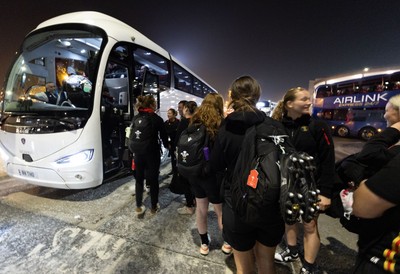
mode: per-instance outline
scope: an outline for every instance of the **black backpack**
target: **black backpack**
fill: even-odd
[[[186,129],[182,132],[179,138],[176,149],[177,153],[177,167],[179,174],[187,178],[195,176],[203,176],[203,172],[209,157],[209,137],[206,129],[204,125],[192,124]]]
[[[310,214],[312,211],[314,217],[317,213],[316,202],[303,202],[303,198],[316,200],[316,194],[315,182],[311,188],[315,188],[315,195],[308,195],[313,175],[311,172],[302,172],[302,166],[306,166],[304,161],[297,161],[298,154],[289,141],[289,137],[280,123],[267,116],[262,123],[250,127],[246,132],[231,181],[231,199],[232,207],[237,215],[246,223],[251,224],[258,224],[262,221],[268,219],[273,212],[280,211],[285,222],[289,224],[295,223],[303,213]],[[306,209],[309,204],[314,204],[314,210]],[[311,163],[313,159],[307,158],[307,164]],[[303,219],[310,220],[310,216],[303,216]]]
[[[152,143],[157,141],[157,134],[154,125],[152,114],[146,113],[140,113],[134,117],[132,121],[129,140],[129,148],[132,153],[139,154],[145,154],[147,153]]]

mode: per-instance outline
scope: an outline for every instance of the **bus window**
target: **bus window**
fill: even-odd
[[[323,86],[318,87],[317,91],[316,92],[316,98],[321,98],[332,95],[331,92],[331,86],[325,85]]]
[[[325,110],[324,112],[323,110],[322,117],[323,119],[327,120],[331,120],[333,116],[333,110]]]
[[[216,91],[214,91],[206,85],[204,83],[203,88],[203,92],[205,97],[208,93],[212,93]]]
[[[384,112],[383,112],[379,110],[375,110],[377,111],[372,111],[370,112],[368,117],[368,121],[375,121],[386,122],[385,118],[384,117]]]
[[[175,80],[174,78],[175,84],[175,88],[179,89],[186,92],[193,94],[193,90],[192,79],[191,75],[184,69],[180,66],[176,64],[174,64],[174,68]]]
[[[128,66],[120,64],[110,60],[107,64],[107,68],[105,74],[105,79],[104,81],[105,85],[108,89],[109,94],[113,99],[114,105],[119,108],[124,110],[124,112],[128,112],[128,95],[129,87]]]
[[[113,50],[112,50],[110,54],[110,58],[113,59],[117,60],[121,62],[127,63],[128,61],[128,50],[127,46],[122,45],[119,45],[115,46]]]
[[[333,120],[344,121],[346,121],[347,114],[348,110],[346,109],[335,109],[334,111]]]
[[[159,81],[158,76],[154,73],[148,70],[145,70],[143,85],[143,94],[146,95],[150,94],[151,95],[155,98],[157,106],[156,108],[159,109],[160,107],[160,98],[159,85]]]
[[[153,73],[158,76],[159,85],[159,89],[162,91],[166,90],[170,88],[170,77],[169,60],[151,50],[139,47],[138,47],[133,50],[133,55],[135,67],[134,68],[136,73],[135,77],[135,81],[140,85],[142,80],[143,75],[143,71],[145,67]]]
[[[193,84],[194,95],[203,97],[204,96],[203,91],[202,83],[196,78],[194,78],[194,86]]]

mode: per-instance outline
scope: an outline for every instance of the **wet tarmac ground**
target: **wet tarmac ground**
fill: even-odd
[[[160,197],[161,210],[153,216],[148,209],[141,220],[134,213],[133,179],[129,178],[122,179],[111,184],[107,187],[102,186],[94,190],[77,191],[69,196],[67,191],[54,191],[50,189],[34,187],[24,191],[12,193],[1,198],[0,203],[0,273],[235,273],[234,257],[223,254],[220,249],[223,241],[217,226],[216,216],[210,205],[209,218],[209,232],[212,238],[209,256],[199,255],[200,242],[195,223],[195,215],[179,215],[176,210],[183,205],[183,196],[172,194],[167,187],[171,178],[162,174]],[[357,236],[344,230],[338,221],[322,215],[320,221],[320,230],[322,241],[318,262],[322,273],[349,273],[356,251],[355,241]],[[296,262],[288,265],[277,265],[277,273],[297,273],[301,263]],[[149,197],[145,196],[145,205],[150,206]]]
[[[0,273],[235,273],[235,266],[233,256],[223,254],[220,249],[223,241],[217,226],[216,216],[211,205],[209,212],[209,232],[212,238],[209,256],[203,256],[199,253],[200,241],[196,227],[194,215],[179,215],[176,210],[184,204],[183,196],[171,193],[168,187],[171,177],[167,175],[170,170],[169,164],[161,169],[160,180],[160,211],[153,216],[148,209],[141,220],[135,215],[134,178],[128,177],[87,190],[58,190],[28,185],[4,176],[0,182],[0,186],[7,184],[9,190],[0,192]],[[357,236],[344,230],[337,219],[321,215],[319,221],[319,227],[321,238],[321,246],[317,262],[321,273],[348,274],[355,260]],[[299,273],[300,261],[285,265],[277,265],[277,273]],[[150,207],[150,198],[145,194],[145,206]]]

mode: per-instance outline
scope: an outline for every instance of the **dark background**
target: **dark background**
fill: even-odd
[[[75,1],[39,1],[5,0],[0,2],[1,22],[0,78],[3,80],[16,51],[26,34],[37,26],[42,21],[61,14],[74,11],[91,10],[102,12],[117,18],[133,27],[167,50],[190,69],[220,92],[226,94],[231,82],[240,75],[249,74],[256,78],[262,86],[264,99],[279,100],[287,89],[296,86],[308,87],[310,80],[358,70],[368,67],[374,68],[400,65],[400,0],[298,0],[294,1],[280,0],[251,0],[243,1],[213,0],[189,1],[175,0],[153,1],[149,0]]]

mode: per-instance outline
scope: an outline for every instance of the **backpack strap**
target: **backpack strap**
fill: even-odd
[[[287,135],[269,135],[271,136],[267,136],[272,139],[273,143],[281,149],[282,154],[286,154],[286,151],[284,146],[283,145],[285,141],[289,136]]]

